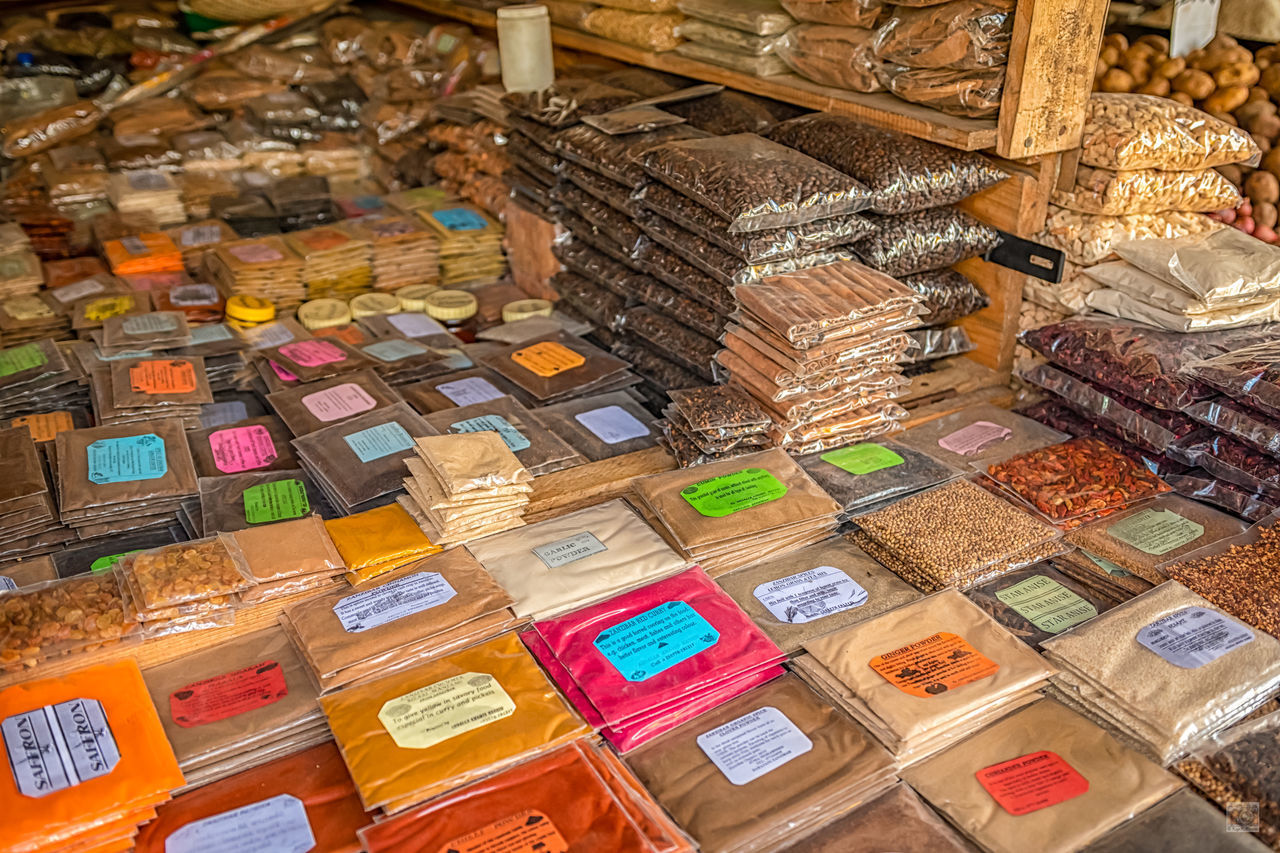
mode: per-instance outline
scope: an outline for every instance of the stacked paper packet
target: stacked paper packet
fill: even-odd
[[[168,173],[155,169],[146,169],[113,174],[110,179],[109,196],[113,205],[125,221],[145,226],[163,228],[184,222],[187,216],[183,203],[181,189]]]
[[[1054,679],[1054,697],[1116,733],[1122,740],[1166,765],[1187,753],[1195,743],[1238,722],[1273,697],[1280,687],[1280,641],[1235,619],[1176,581],[1168,581],[1062,634],[1041,642],[1047,660],[1061,669]]]
[[[841,509],[784,451],[776,448],[745,456],[637,479],[632,486],[642,512],[659,532],[691,562],[699,563],[713,578],[760,559],[763,554],[780,554],[823,540],[836,530]]]
[[[40,262],[33,250],[26,232],[16,223],[0,223],[0,299],[12,296],[36,293],[44,282],[44,276]]]
[[[212,202],[214,198],[234,198],[240,194],[240,190],[230,178],[216,171],[186,171],[176,178],[188,217],[192,219],[206,219],[212,215]]]
[[[895,429],[907,412],[892,401],[908,386],[898,363],[912,342],[904,331],[917,325],[923,297],[889,276],[853,261],[841,262],[771,277],[758,283],[737,285],[733,292],[740,306],[727,329],[716,362],[732,383],[745,389],[771,414],[774,424],[770,434],[776,444],[796,454],[835,448]]]
[[[28,426],[16,426],[0,430],[0,551],[8,553],[11,548],[27,545],[36,546],[30,553],[39,553],[38,543],[42,536],[62,529],[39,453]]]
[[[437,240],[441,286],[452,287],[464,284],[480,284],[492,282],[502,277],[507,266],[502,248],[503,228],[486,215],[472,207],[459,205],[419,211],[419,216]]]
[[[392,291],[411,284],[439,284],[440,270],[437,239],[416,216],[393,216],[367,217],[342,223],[341,227],[353,236],[372,245],[373,289],[380,291]]]
[[[144,679],[187,784],[184,791],[219,780],[329,739],[331,735],[318,703],[318,694],[309,677],[307,666],[283,629],[274,626],[214,645],[145,671]]]
[[[181,787],[184,781],[136,663],[131,659],[82,669],[53,678],[28,681],[0,690],[0,717],[4,740],[10,748],[6,784],[0,792],[0,810],[4,815],[6,842],[10,849],[41,853],[47,851],[131,850],[139,826],[155,818],[157,806],[169,800],[171,791]],[[93,730],[92,747],[84,745],[82,732],[86,726]]]
[[[671,390],[667,394],[673,402],[662,410],[666,420],[661,423],[664,436],[682,467],[745,455],[771,445],[768,434],[773,422],[768,412],[740,387],[731,384]]]
[[[280,622],[305,658],[312,678],[322,693],[422,663],[485,640],[525,624],[510,611],[511,598],[463,546],[415,561],[354,589],[335,590],[291,606],[281,614]]]
[[[581,715],[621,751],[627,751],[724,702],[782,674],[783,653],[702,570],[697,567],[555,618],[537,622],[520,637]]]
[[[806,681],[870,730],[892,752],[901,768],[917,762],[1016,709],[1039,699],[1053,670],[1033,650],[960,593],[950,589],[900,607],[804,644],[807,654],[794,659],[794,668]]]
[[[107,425],[143,422],[156,417],[181,418],[188,429],[199,429],[201,406],[214,402],[202,357],[182,358],[138,358],[111,362],[110,368],[93,370],[91,384],[93,408],[98,424]]]
[[[78,360],[73,356],[70,343],[56,344],[46,338],[35,342],[12,345],[0,350],[0,420],[6,421],[19,416],[39,413],[58,418],[65,426],[70,426],[71,416],[67,410],[87,404],[88,389],[82,382],[85,374]]]
[[[0,301],[0,336],[5,344],[10,346],[46,339],[60,340],[71,336],[71,313],[49,294],[42,292],[7,297]]]
[[[304,300],[305,292],[302,278],[303,262],[279,237],[269,236],[263,238],[240,240],[221,244],[206,256],[208,271],[213,281],[225,294],[257,296],[274,302],[278,309],[294,308]]]
[[[532,476],[520,463],[499,434],[495,431],[424,437],[415,439],[416,456],[404,459],[411,476],[403,480],[408,495],[398,500],[415,519],[431,541],[445,547],[522,526],[522,518],[532,490]]]
[[[353,237],[346,231],[332,226],[322,226],[285,235],[285,241],[303,261],[302,279],[307,290],[307,299],[328,298],[349,298],[369,289],[372,281],[371,246],[368,242]]]
[[[907,497],[857,517],[858,530],[850,536],[866,552],[922,591],[931,592],[950,587],[963,589],[1062,553],[1061,532],[968,480],[958,479]]]
[[[126,621],[138,622],[144,639],[234,624],[234,612],[239,605],[238,593],[254,585],[238,543],[230,534],[222,533],[207,538],[178,543],[128,554],[118,563]]]
[[[205,219],[169,229],[166,233],[182,253],[183,263],[186,269],[194,274],[204,270],[204,258],[216,245],[238,239],[236,232],[221,219]]]

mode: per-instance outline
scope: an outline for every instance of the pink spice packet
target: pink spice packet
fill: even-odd
[[[649,716],[685,707],[692,694],[717,690],[729,681],[777,663],[786,656],[699,567],[681,573],[571,613],[532,625],[544,644],[606,725],[617,728],[638,715]]]

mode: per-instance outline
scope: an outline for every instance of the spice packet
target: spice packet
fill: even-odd
[[[366,808],[382,805],[391,814],[507,765],[590,733],[589,728],[569,709],[514,635],[508,634],[462,652],[322,698],[321,703]],[[443,740],[436,726],[457,716],[459,704],[472,710],[460,732]],[[441,704],[431,698],[456,696],[455,700]]]
[[[1250,629],[1177,582],[1167,582],[1074,629],[1042,643],[1047,658],[1061,669],[1054,682],[1067,698],[1103,718],[1142,745],[1143,749],[1165,763],[1184,754],[1195,742],[1247,716],[1273,694],[1280,683],[1280,643],[1273,637]]]
[[[429,554],[437,552],[441,549],[431,542],[405,510],[397,503],[325,521],[326,530],[348,568],[348,579],[355,585]]]
[[[241,550],[249,573],[259,585],[309,575],[331,575],[343,571],[344,564],[320,517],[314,515],[245,529],[236,532],[235,539]]]
[[[226,534],[219,534],[206,539],[166,546],[129,555],[121,563],[121,575],[139,593],[138,608],[150,610],[165,608],[231,594],[247,588],[253,584],[240,549],[234,538]]]
[[[485,367],[474,367],[431,378],[399,388],[399,392],[406,401],[425,414],[462,406],[486,402],[508,395],[525,405],[533,405],[533,398],[520,387],[495,371]]]
[[[290,443],[291,437],[279,419],[269,414],[200,430],[194,430],[188,434],[197,473],[202,477],[216,477],[253,471],[293,470],[299,466]]]
[[[359,351],[337,339],[312,339],[292,342],[260,350],[262,356],[286,371],[290,375],[280,377],[308,382],[329,377],[341,373],[347,373],[371,367],[373,362]]]
[[[539,424],[530,411],[507,395],[499,399],[429,414],[423,419],[442,434],[456,434],[474,432],[496,432],[524,467],[536,476],[569,467],[584,461],[571,446]]]
[[[124,620],[124,607],[119,578],[115,571],[108,570],[100,573],[62,579],[52,578],[3,592],[4,609],[0,619],[0,668],[7,672],[21,672],[51,658],[87,651],[133,639],[136,624]],[[83,622],[68,618],[75,612],[84,616]]]
[[[611,392],[543,407],[533,411],[532,415],[540,424],[563,440],[589,461],[598,461],[646,449],[657,444],[658,431],[652,415],[631,396],[623,392]]]
[[[1192,791],[1183,789],[1116,828],[1088,847],[1089,853],[1117,853],[1145,845],[1166,851],[1215,849],[1227,853],[1260,853],[1267,848],[1247,832],[1224,831],[1222,812]]]
[[[174,419],[155,419],[144,424],[89,428],[58,433],[55,439],[55,458],[61,511],[64,521],[98,508],[185,497],[196,493],[195,471],[181,421]]]
[[[120,409],[208,404],[214,401],[206,373],[205,359],[198,357],[162,359],[132,359],[111,362],[109,379],[114,407]]]
[[[203,530],[233,532],[259,525],[300,518],[316,513],[323,518],[336,517],[336,513],[317,486],[301,469],[229,475],[215,478],[200,478],[200,502]]]
[[[926,453],[945,463],[965,471],[980,461],[989,463],[1065,440],[1069,436],[1022,416],[990,404],[981,404],[936,419],[903,432],[895,438],[898,443]]]
[[[1014,853],[1030,845],[1043,850],[1077,850],[1177,790],[1181,783],[1172,775],[1124,745],[1098,726],[1054,701],[1046,700],[1024,708],[942,753],[904,772],[905,780],[969,838],[993,853]],[[1040,798],[1027,797],[1014,782],[1038,776],[1044,767],[1053,768],[1055,781]]]
[[[190,328],[182,311],[167,311],[109,317],[103,322],[102,337],[99,347],[105,355],[118,355],[125,352],[134,352],[188,346],[192,343]]]
[[[390,387],[371,371],[363,370],[351,373],[307,383],[299,387],[287,389],[268,395],[268,403],[296,438],[307,435],[333,424],[365,413],[394,405],[400,398]]]
[[[968,853],[972,848],[962,837],[926,805],[908,785],[900,783],[889,790],[792,845],[786,847],[779,853],[874,853],[879,850],[895,850],[901,853]]]
[[[628,364],[581,339],[562,332],[510,346],[491,354],[482,356],[478,360],[513,383],[541,403],[559,402],[569,397],[598,391],[613,390],[620,384],[634,384],[627,371]]]
[[[1045,563],[1009,572],[996,579],[969,589],[965,595],[1017,638],[1034,647],[1044,640],[1059,634],[1110,609],[1116,603],[1093,592]]]
[[[840,503],[846,513],[855,514],[887,501],[928,488],[961,476],[960,472],[924,453],[892,440],[881,440],[874,442],[860,442],[832,450],[797,457],[797,462],[823,489]]]
[[[921,597],[919,592],[898,578],[845,538],[834,538],[778,556],[772,556],[717,578],[718,585],[728,593],[763,631],[788,654],[794,654],[809,640],[865,620]]]

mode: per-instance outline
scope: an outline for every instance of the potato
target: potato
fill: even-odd
[[[1264,203],[1255,203],[1253,215],[1256,224],[1261,228],[1273,229],[1277,226],[1278,212],[1275,203],[1262,202]]]
[[[1248,89],[1243,86],[1231,86],[1220,88],[1204,100],[1200,107],[1211,114],[1229,114],[1243,105],[1248,99]],[[1230,123],[1235,124],[1234,117]]]
[[[1136,41],[1136,44],[1146,45],[1151,47],[1158,52],[1167,55],[1170,49],[1170,44],[1168,39],[1164,37],[1152,34],[1140,36]]]
[[[1261,134],[1251,134],[1252,137],[1260,152],[1260,153],[1264,154],[1270,150],[1273,147],[1272,138]]]
[[[1244,177],[1242,170],[1239,166],[1232,164],[1217,167],[1217,171],[1232,184],[1238,188],[1243,185]]]
[[[1171,80],[1176,77],[1185,70],[1187,65],[1186,59],[1182,57],[1165,59],[1157,67],[1155,73],[1160,76],[1167,78]]]
[[[1251,99],[1235,111],[1236,117],[1244,124],[1256,117],[1266,115],[1277,115],[1277,106],[1269,100],[1261,100]]]
[[[1280,45],[1271,45],[1266,47],[1259,49],[1255,55],[1255,62],[1263,69],[1280,62]]]
[[[1269,67],[1263,71],[1260,78],[1259,85],[1274,99],[1280,99],[1280,63]]]
[[[1122,65],[1123,69],[1129,72],[1136,84],[1141,85],[1146,83],[1151,77],[1151,65],[1144,60],[1126,60]]]
[[[1099,86],[1100,91],[1112,93],[1131,93],[1136,87],[1136,82],[1130,73],[1120,68],[1111,68],[1104,74]]]
[[[1169,98],[1185,106],[1194,107],[1195,105],[1194,99],[1187,93],[1178,91],[1170,92]]]
[[[1277,236],[1273,227],[1264,226],[1255,219],[1255,228],[1252,235],[1257,239],[1266,243],[1274,244],[1277,240]]]
[[[1116,33],[1105,35],[1103,42],[1103,46],[1114,46],[1117,50],[1122,52],[1128,49],[1129,45],[1128,39],[1124,35]]]
[[[1238,46],[1236,39],[1222,32],[1218,32],[1205,46],[1205,50],[1224,49],[1230,48]]]
[[[1280,147],[1274,147],[1263,156],[1260,165],[1260,169],[1264,170],[1280,178]]]
[[[1265,89],[1255,85],[1249,90],[1249,103],[1256,102],[1271,103],[1270,96]]]
[[[1280,201],[1280,179],[1269,172],[1260,170],[1252,173],[1245,181],[1244,192],[1255,205],[1266,203],[1273,205]]]
[[[1201,109],[1205,112],[1223,122],[1233,126],[1239,126],[1233,114],[1226,112],[1215,111],[1206,109],[1202,104]]]
[[[1178,92],[1184,92],[1196,101],[1210,97],[1214,92],[1215,87],[1212,76],[1203,70],[1189,69],[1176,76],[1172,82],[1172,88]]]
[[[1261,71],[1251,62],[1238,62],[1223,66],[1214,72],[1214,80],[1219,88],[1223,88],[1236,86],[1251,87],[1259,81]]]
[[[1156,76],[1152,76],[1147,82],[1142,84],[1136,91],[1141,94],[1153,95],[1161,97],[1167,97],[1171,91],[1171,81],[1164,77]]]
[[[1105,45],[1100,52],[1100,59],[1108,67],[1114,66],[1119,64],[1121,60],[1121,53],[1120,49],[1113,45]]]
[[[1105,63],[1100,57],[1095,67],[1095,80],[1099,79],[1108,71],[1111,66]]]
[[[1265,139],[1268,146],[1263,150],[1269,150],[1272,144],[1280,135],[1280,116],[1274,115],[1263,115],[1256,117],[1244,126],[1256,140]],[[1261,140],[1257,143],[1261,146]]]

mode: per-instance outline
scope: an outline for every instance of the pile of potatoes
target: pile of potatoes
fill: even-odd
[[[1169,39],[1154,35],[1143,35],[1132,42],[1120,34],[1108,34],[1104,39],[1095,76],[1095,91],[1159,95],[1205,111],[1220,119],[1248,130],[1264,154],[1258,168],[1240,165],[1220,166],[1219,171],[1246,194],[1247,201],[1239,209],[1213,214],[1219,219],[1270,243],[1280,242],[1276,229],[1280,194],[1280,45],[1269,46],[1254,52],[1227,35],[1218,34],[1208,45],[1184,57],[1169,58]]]

